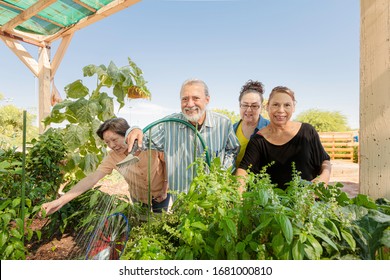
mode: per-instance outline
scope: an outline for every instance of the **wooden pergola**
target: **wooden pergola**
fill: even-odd
[[[39,111],[38,116],[40,133],[44,131],[42,120],[50,114],[51,106],[59,101],[60,97],[53,81],[57,70],[63,58],[75,32],[128,7],[140,1],[141,0],[93,0],[95,1],[83,0],[64,1],[58,0],[32,0],[28,1],[12,0],[0,0],[0,38],[12,51],[32,72],[39,80]],[[38,47],[38,61],[29,53],[23,45],[23,42]],[[57,40],[61,40],[56,52],[52,58],[51,52],[51,44]]]
[[[390,86],[390,0],[360,0],[361,9],[360,66],[360,132],[359,136],[360,152],[360,171],[359,176],[360,192],[369,195],[374,198],[384,197],[390,200]],[[50,112],[52,101],[56,101],[56,90],[52,81],[75,32],[80,29],[134,4],[141,0],[119,0],[115,1],[105,0],[78,0],[70,1],[85,11],[85,16],[70,24],[61,24],[46,16],[44,11],[63,1],[47,0],[26,0],[22,1],[0,0],[0,11],[9,9],[17,15],[2,23],[3,12],[0,18],[0,37],[4,42],[39,79],[39,121],[43,120]],[[35,17],[37,22],[46,22],[54,25],[55,33],[45,34],[31,30],[27,33],[25,23]],[[27,43],[38,46],[38,62],[27,52],[21,43]],[[51,58],[50,47],[53,42],[58,39],[62,40],[52,60]],[[29,7],[21,7],[16,5],[20,2],[32,2]],[[102,6],[98,8],[89,5],[98,1]],[[40,132],[44,130],[40,122]]]

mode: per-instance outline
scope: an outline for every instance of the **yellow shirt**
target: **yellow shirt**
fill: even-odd
[[[236,133],[236,135],[238,139],[241,146],[239,154],[237,155],[236,162],[236,167],[238,168],[241,161],[245,153],[246,148],[249,142],[249,139],[246,138],[242,132],[242,123],[241,121],[237,128]]]

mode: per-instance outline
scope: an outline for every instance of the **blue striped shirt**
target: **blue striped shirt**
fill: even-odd
[[[169,189],[179,193],[183,192],[187,193],[188,189],[193,178],[194,168],[189,167],[194,161],[194,151],[195,145],[194,141],[195,133],[193,129],[184,124],[179,122],[170,121],[157,124],[144,133],[143,148],[149,147],[149,132],[151,136],[151,148],[164,152],[167,168]],[[234,167],[236,157],[240,148],[239,142],[234,132],[232,124],[229,118],[223,115],[207,110],[205,120],[199,132],[203,139],[211,160],[216,157],[219,157],[224,168]],[[198,157],[204,155],[204,150],[198,136],[196,146],[197,150],[196,155]],[[187,121],[185,117],[182,113],[175,113],[162,119],[177,119]]]

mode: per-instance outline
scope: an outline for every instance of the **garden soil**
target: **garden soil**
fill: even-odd
[[[27,244],[27,248],[29,252],[26,259],[31,260],[65,260],[69,259],[69,256],[73,255],[75,248],[74,236],[70,234],[66,234],[61,236],[56,236],[49,240],[39,242],[35,242]],[[332,170],[330,184],[337,182],[343,183],[343,190],[347,193],[349,197],[355,197],[359,192],[359,166],[358,164],[345,161],[332,161]],[[105,181],[103,183],[99,183],[101,186],[100,190],[104,191],[110,194],[117,193],[126,194],[127,190],[127,183],[123,180],[115,182]],[[42,229],[48,219],[38,219],[33,222],[32,227],[34,229]]]

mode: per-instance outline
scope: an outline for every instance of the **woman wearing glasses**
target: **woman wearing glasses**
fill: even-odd
[[[238,122],[233,125],[234,130],[239,141],[241,146],[241,148],[236,160],[236,166],[238,167],[245,153],[246,147],[251,137],[257,133],[260,129],[268,125],[269,121],[261,116],[262,105],[263,101],[264,86],[261,82],[249,80],[247,83],[242,86],[239,97],[240,114],[241,118]]]
[[[292,181],[293,167],[293,162],[296,169],[300,174],[301,178],[308,181],[328,183],[331,171],[330,157],[323,148],[318,134],[312,125],[290,120],[295,110],[295,106],[296,102],[294,93],[290,88],[279,86],[272,90],[266,107],[270,120],[270,124],[259,131],[250,140],[247,146],[246,152],[237,170],[236,175],[246,177],[248,169],[256,174],[261,172],[264,167],[267,167],[267,172],[270,176],[272,182],[282,189],[287,189],[286,183]],[[244,192],[244,184],[240,190]]]

